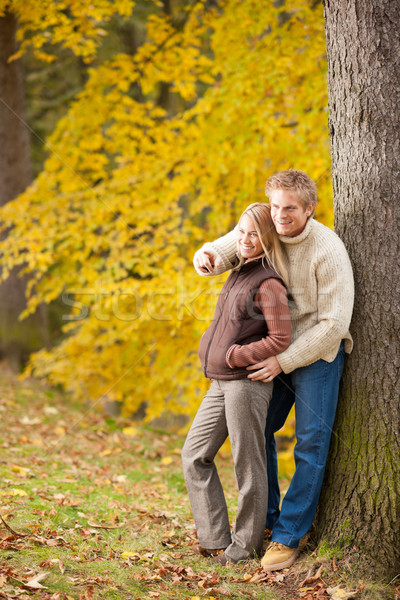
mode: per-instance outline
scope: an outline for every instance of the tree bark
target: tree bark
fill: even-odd
[[[358,547],[361,561],[376,574],[390,579],[399,573],[400,555],[400,409],[400,200],[400,17],[399,4],[390,0],[324,0],[328,61],[330,128],[336,230],[348,249],[355,273],[356,297],[351,330],[354,340],[354,350],[347,360],[327,467],[316,523],[316,537],[332,546],[350,545]]]
[[[26,123],[25,106],[25,99],[21,61],[17,60],[11,62],[7,60],[18,50],[15,37],[17,25],[15,17],[8,12],[5,16],[0,18],[0,88],[1,92],[0,109],[0,206],[15,198],[31,183],[32,179],[30,152],[30,138],[29,129]]]
[[[26,122],[24,85],[21,61],[17,60],[9,62],[9,58],[17,51],[16,35],[17,23],[16,18],[8,12],[4,17],[0,17],[0,207],[12,200],[25,190],[32,180],[29,127]],[[40,346],[47,336],[44,311],[40,309],[38,314],[22,324],[18,320],[18,316],[26,306],[25,297],[26,280],[18,278],[17,273],[14,269],[7,280],[0,287],[0,358],[7,358],[12,366],[18,369],[31,350]]]

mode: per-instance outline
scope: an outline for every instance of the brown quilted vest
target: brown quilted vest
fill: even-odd
[[[205,376],[211,379],[234,380],[247,378],[249,372],[244,368],[230,368],[226,363],[226,352],[233,343],[244,345],[256,341],[268,335],[268,328],[261,310],[256,306],[255,297],[262,282],[269,278],[277,278],[283,283],[282,278],[260,258],[243,264],[240,270],[231,273],[225,283],[219,296],[213,320],[201,339],[199,349],[199,355]]]

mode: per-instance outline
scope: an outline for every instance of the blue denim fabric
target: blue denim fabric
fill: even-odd
[[[313,522],[322,485],[332,429],[335,417],[340,381],[344,364],[344,344],[343,341],[334,362],[329,363],[321,359],[308,366],[297,369],[289,374],[282,373],[274,379],[274,388],[266,424],[266,445],[269,491],[266,527],[273,529],[272,540],[294,548],[298,546],[301,537],[307,533]],[[283,500],[281,510],[279,510],[280,494],[278,480],[277,457],[274,433],[284,425],[293,403],[295,403],[296,427],[296,443],[294,453],[296,469],[288,490]]]

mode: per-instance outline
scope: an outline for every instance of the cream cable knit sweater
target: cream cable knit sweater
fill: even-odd
[[[352,269],[347,252],[341,240],[332,230],[310,217],[302,234],[295,237],[279,236],[285,251],[290,284],[289,289],[290,297],[289,306],[292,323],[292,333],[290,347],[276,357],[283,371],[289,373],[297,368],[309,365],[320,359],[331,362],[335,359],[341,340],[345,339],[345,351],[350,354],[353,344],[349,329],[352,314],[354,297],[354,286]],[[217,254],[221,261],[212,274],[218,275],[232,268],[235,263],[236,243],[236,231],[234,230],[213,242],[204,244],[201,250],[210,250]],[[211,275],[197,271],[202,277]]]

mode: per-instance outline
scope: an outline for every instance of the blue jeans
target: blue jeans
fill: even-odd
[[[301,537],[307,533],[313,522],[322,485],[332,429],[334,422],[340,382],[344,364],[344,345],[342,341],[338,354],[333,362],[329,363],[321,359],[308,366],[296,369],[290,374],[282,373],[274,379],[274,387],[266,424],[266,445],[269,491],[266,527],[273,529],[272,540],[294,548],[298,546]],[[278,480],[277,457],[274,433],[283,426],[293,404],[295,404],[296,428],[296,443],[294,451],[295,465],[295,472],[279,511],[280,493]]]

